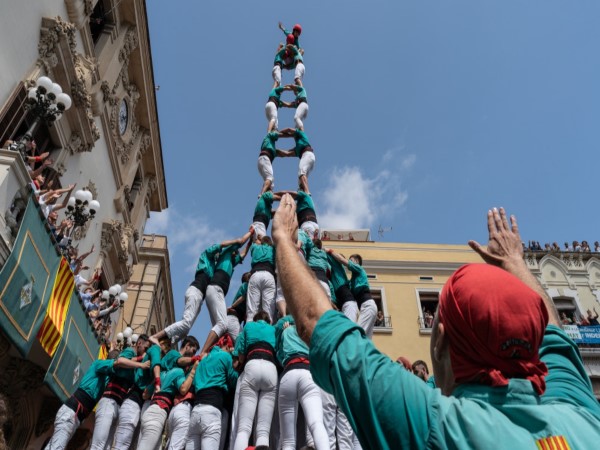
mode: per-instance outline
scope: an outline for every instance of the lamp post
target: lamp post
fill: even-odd
[[[35,117],[34,121],[25,134],[20,140],[17,145],[17,150],[25,160],[27,156],[27,144],[31,142],[34,134],[40,123],[45,123],[48,127],[55,121],[59,119],[63,113],[71,107],[72,101],[68,94],[62,92],[61,86],[45,76],[40,76],[36,82],[36,87],[29,88],[27,100],[25,106],[26,110],[31,111]]]
[[[100,209],[100,203],[94,199],[92,193],[88,190],[79,190],[68,200],[66,217],[74,222],[74,227],[83,227],[87,221],[93,219],[95,215]]]

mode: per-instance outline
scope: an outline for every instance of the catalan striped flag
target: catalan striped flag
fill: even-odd
[[[98,355],[98,359],[103,360],[107,359],[108,355],[108,350],[106,345],[105,344],[101,344],[99,350]]]
[[[69,306],[74,287],[74,277],[66,258],[62,257],[60,263],[45,317],[37,336],[44,349],[52,358],[60,342],[63,332]]]
[[[537,446],[539,450],[571,450],[571,448],[567,442],[564,436],[553,436],[551,437],[543,438],[536,441]]]

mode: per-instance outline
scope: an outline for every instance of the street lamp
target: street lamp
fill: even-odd
[[[93,219],[95,215],[100,209],[100,203],[94,199],[92,193],[88,190],[79,190],[68,200],[66,217],[73,221],[74,225],[80,227],[84,226],[87,221]]]
[[[45,76],[40,76],[36,82],[36,86],[29,89],[25,106],[26,110],[31,111],[36,118],[25,134],[20,140],[17,145],[17,149],[26,161],[27,155],[26,146],[32,141],[35,131],[41,122],[49,126],[55,121],[59,119],[62,114],[72,106],[72,99],[67,94],[62,92],[61,86]]]

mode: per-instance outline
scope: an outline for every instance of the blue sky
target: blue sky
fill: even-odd
[[[170,209],[152,216],[145,231],[168,234],[176,314],[181,315],[184,291],[192,280],[197,257],[204,248],[217,241],[242,235],[248,228],[262,181],[255,166],[266,127],[264,108],[272,83],[271,72],[276,46],[285,38],[276,26],[280,19],[287,27],[302,23],[301,45],[305,48],[305,84],[310,108],[304,127],[315,150],[316,166],[309,180],[321,225],[340,228],[370,228],[374,240],[380,225],[393,229],[385,234],[385,241],[462,244],[471,239],[486,241],[485,214],[491,206],[503,206],[518,217],[523,239],[545,241],[600,240],[597,183],[599,170],[600,61],[598,57],[600,4],[596,1],[381,1],[281,2],[147,1],[163,151]],[[295,189],[297,159],[275,159],[275,189]],[[203,341],[210,325],[205,307],[193,331]],[[281,110],[279,116],[280,128],[293,125],[293,110]],[[228,301],[228,305],[244,270],[237,268]],[[279,140],[281,148],[291,148],[294,140]],[[291,72],[284,72],[284,83],[293,81]]]

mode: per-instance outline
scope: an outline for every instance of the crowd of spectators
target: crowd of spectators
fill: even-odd
[[[596,253],[600,252],[600,242],[595,240],[593,251],[586,240],[580,241],[572,241],[572,243],[564,242],[564,247],[561,247],[557,242],[549,243],[545,243],[544,247],[542,247],[539,241],[530,240],[526,246],[525,242],[522,242],[524,252],[525,251],[551,252],[596,252]]]
[[[101,289],[101,269],[96,269],[88,282],[80,273],[90,269],[83,261],[94,252],[94,246],[87,252],[80,255],[78,247],[73,244],[73,237],[76,227],[73,221],[66,217],[59,221],[59,212],[67,207],[69,199],[75,187],[74,183],[65,188],[54,188],[56,177],[47,176],[54,161],[49,156],[49,152],[39,153],[35,140],[25,142],[25,151],[22,155],[31,181],[31,188],[48,227],[57,249],[67,260],[75,278],[75,284],[87,315],[91,319],[93,328],[104,343],[109,343],[112,332],[112,326],[110,314],[118,309],[120,305],[118,298],[114,303]],[[7,140],[2,147],[18,152],[18,141]]]

